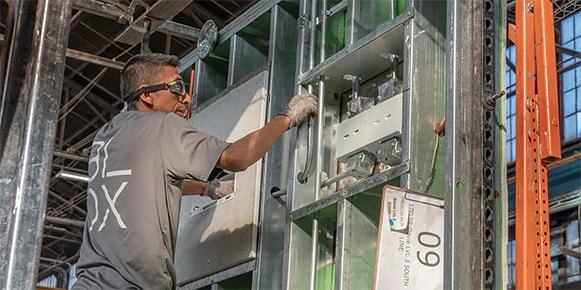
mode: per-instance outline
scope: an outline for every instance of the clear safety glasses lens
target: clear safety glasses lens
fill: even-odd
[[[184,82],[181,80],[177,80],[167,83],[168,88],[172,93],[180,96],[184,96],[186,93],[186,88]]]

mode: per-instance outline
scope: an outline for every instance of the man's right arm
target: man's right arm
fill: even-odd
[[[317,97],[311,94],[304,94],[293,97],[289,102],[283,112],[273,119],[262,128],[251,133],[230,145],[222,154],[216,166],[220,168],[235,172],[243,171],[264,156],[272,146],[284,133],[288,129],[298,125],[303,122],[310,116],[316,114],[318,107],[318,101]]]

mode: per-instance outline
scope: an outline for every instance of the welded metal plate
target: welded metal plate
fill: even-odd
[[[376,76],[390,67],[389,61],[379,56],[385,53],[394,53],[402,56],[404,48],[404,34],[407,21],[411,15],[400,15],[393,22],[389,22],[379,26],[375,31],[370,33],[350,46],[345,48],[336,54],[328,58],[307,73],[299,76],[299,83],[304,85],[316,82],[320,76],[324,76],[325,82],[325,87],[328,92],[339,93],[343,93],[351,89],[351,83],[343,79],[343,74],[350,74],[359,76],[364,81]]]
[[[338,125],[337,132],[336,157],[340,161],[345,162],[347,158],[363,149],[375,153],[379,148],[379,142],[383,140],[388,136],[401,133],[402,129],[403,95],[399,94],[351,118],[344,121]]]
[[[181,209],[176,249],[175,262],[178,283],[182,284],[193,281],[240,264],[256,257],[258,221],[261,178],[261,161],[244,171],[235,174],[235,193],[215,202],[206,197],[195,196],[183,197]],[[268,72],[262,72],[205,107],[191,118],[191,123],[198,129],[232,142],[263,126],[266,119]]]

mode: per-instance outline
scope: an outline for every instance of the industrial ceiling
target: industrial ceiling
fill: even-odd
[[[183,57],[194,49],[200,29],[207,20],[213,20],[220,30],[260,0],[74,0],[68,44],[66,65],[56,135],[45,223],[39,272],[39,280],[51,275],[56,268],[65,263],[74,263],[78,257],[78,252],[82,239],[82,231],[86,213],[87,182],[57,177],[58,173],[62,171],[87,175],[88,156],[95,132],[122,109],[122,101],[119,95],[119,81],[120,71],[125,61],[145,48],[143,44],[147,22],[149,26],[148,48],[153,52],[167,53]],[[554,4],[556,21],[581,9],[580,1],[555,0]],[[5,35],[8,6],[6,1],[0,1],[0,43]],[[508,21],[514,13],[514,1],[509,1]]]
[[[220,29],[226,26],[259,0],[110,0],[74,0],[68,43],[67,55],[54,150],[54,156],[50,181],[39,271],[39,280],[51,275],[56,268],[65,263],[73,264],[78,257],[86,211],[87,183],[57,176],[60,171],[87,175],[88,159],[93,137],[100,128],[122,109],[122,101],[119,95],[119,83],[120,71],[127,60],[147,48],[153,52],[173,54],[181,58],[196,47],[199,31],[207,20],[213,20]],[[6,22],[9,6],[7,1],[0,1],[0,42],[6,32]],[[149,46],[142,45],[148,34]],[[149,28],[149,33],[143,33],[147,24]]]

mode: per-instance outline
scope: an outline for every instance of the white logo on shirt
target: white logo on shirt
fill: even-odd
[[[110,138],[107,143],[100,141],[95,141],[92,146],[97,146],[96,155],[89,160],[89,164],[94,163],[96,168],[94,173],[89,178],[89,182],[94,180],[99,172],[100,167],[100,161],[99,163],[101,149],[104,151],[103,166],[101,173],[101,177],[102,179],[121,176],[128,176],[132,174],[132,170],[118,170],[108,171],[106,170],[107,164],[107,160],[109,155],[107,149],[113,138]],[[121,229],[126,229],[127,227],[123,221],[120,214],[116,208],[115,204],[120,195],[123,191],[128,183],[127,181],[123,181],[120,186],[115,192],[112,198],[105,183],[101,185],[101,189],[106,199],[108,205],[103,216],[103,219],[97,231],[102,231],[102,230],[106,224],[109,214],[112,213],[116,219],[117,223]],[[95,216],[91,221],[89,231],[92,231],[93,227],[97,222],[99,218],[99,211],[97,194],[94,189],[89,187],[88,192],[95,202]]]

